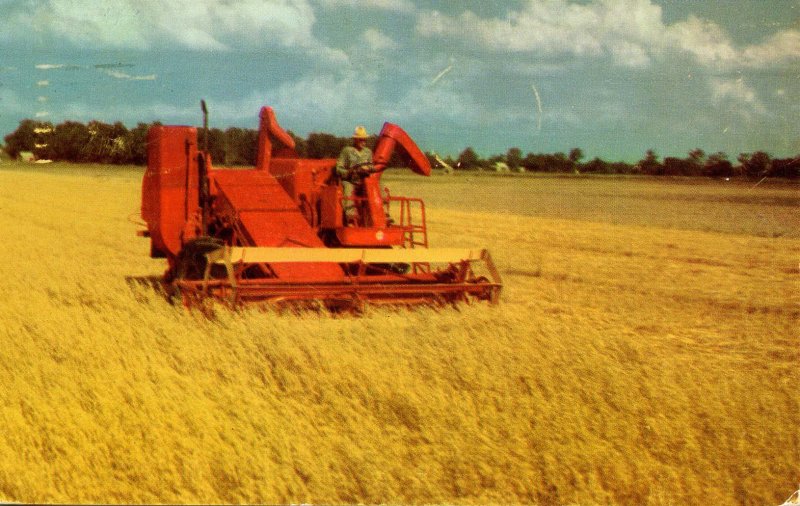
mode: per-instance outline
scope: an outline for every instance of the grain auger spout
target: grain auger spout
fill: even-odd
[[[380,179],[396,148],[405,151],[413,171],[427,177],[431,170],[428,159],[401,127],[386,122],[378,138],[371,164],[358,168],[362,177],[347,196],[337,175],[335,159],[307,159],[297,156],[293,139],[279,125],[271,108],[261,109],[256,167],[248,170],[213,167],[207,149],[198,148],[197,128],[185,126],[153,126],[148,133],[148,164],[142,186],[142,214],[151,242],[151,256],[167,258],[165,280],[189,302],[211,296],[235,304],[254,302],[286,303],[316,301],[332,307],[372,304],[437,304],[479,300],[498,302],[502,283],[488,250],[477,248],[429,249],[424,201],[380,192]]]

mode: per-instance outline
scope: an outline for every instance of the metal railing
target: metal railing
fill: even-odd
[[[386,188],[383,200],[384,211],[390,226],[403,229],[403,248],[410,248],[420,247],[425,248],[429,247],[427,232],[425,205],[422,199],[409,197],[391,196]],[[359,210],[367,207],[367,199],[363,197],[344,196],[343,201],[343,209],[354,209]],[[367,226],[363,223],[356,223],[356,226]],[[357,213],[360,219],[361,213]]]

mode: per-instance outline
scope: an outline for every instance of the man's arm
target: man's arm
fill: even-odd
[[[337,160],[335,168],[336,175],[342,180],[346,180],[347,179],[350,166],[350,160],[348,151],[348,147],[344,147],[341,151]]]

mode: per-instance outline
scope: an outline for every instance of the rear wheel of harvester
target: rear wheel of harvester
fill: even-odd
[[[206,254],[225,245],[222,240],[212,237],[204,236],[190,240],[184,245],[177,258],[176,263],[176,273],[175,278],[179,280],[202,280],[204,276],[207,263]]]
[[[191,282],[203,280],[207,263],[206,254],[223,247],[225,242],[215,237],[203,236],[191,240],[184,244],[175,261],[174,272],[171,285],[171,300],[175,302],[179,301],[184,307],[198,309],[202,313],[208,316],[213,315],[213,309],[204,293],[199,290],[199,285]],[[212,276],[215,276],[214,269],[212,269]]]

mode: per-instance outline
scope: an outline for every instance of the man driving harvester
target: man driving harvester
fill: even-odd
[[[336,174],[343,185],[343,193],[345,197],[364,198],[363,179],[375,173],[373,162],[373,152],[366,144],[369,136],[364,126],[357,126],[352,137],[353,145],[344,147],[340,153],[335,168]],[[353,209],[352,205],[345,208]]]

